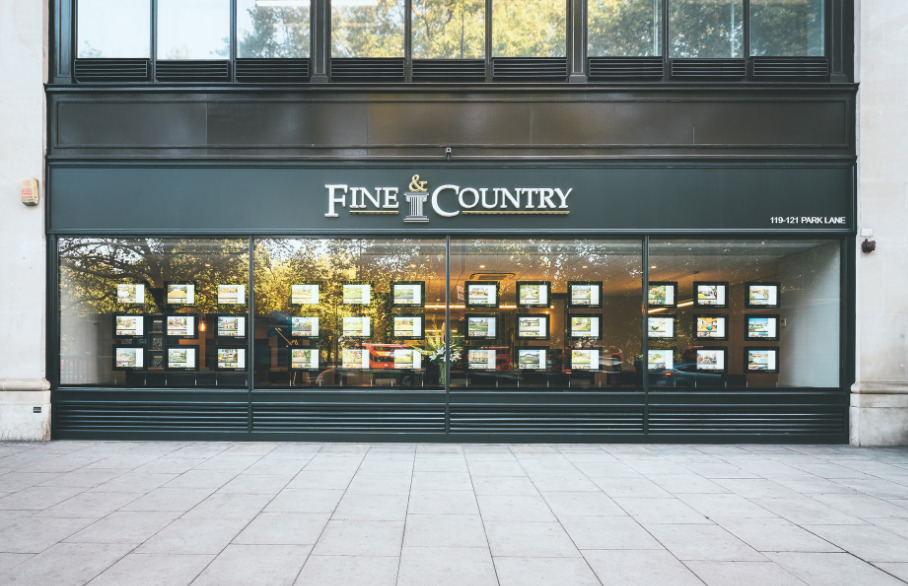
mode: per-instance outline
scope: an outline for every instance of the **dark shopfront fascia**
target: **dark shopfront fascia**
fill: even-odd
[[[853,165],[840,163],[385,163],[117,163],[53,162],[49,169],[51,262],[54,287],[52,340],[60,340],[49,361],[54,373],[55,437],[183,437],[273,439],[484,441],[845,441],[852,347],[850,236],[854,233]],[[431,352],[445,342],[460,353],[448,361],[431,361]]]
[[[593,2],[571,0],[564,5],[563,49],[555,57],[495,53],[495,1],[485,0],[481,59],[423,58],[404,23],[402,53],[390,59],[335,54],[331,40],[340,27],[326,0],[311,3],[309,39],[296,59],[245,55],[236,26],[251,2],[222,2],[224,56],[172,60],[160,51],[160,2],[150,2],[138,26],[143,55],[84,55],[77,25],[80,2],[54,0],[48,104],[48,371],[53,390],[53,436],[60,438],[184,438],[481,441],[847,441],[849,385],[854,381],[855,86],[853,82],[852,1],[799,2],[821,8],[822,19],[804,20],[817,42],[791,52],[760,49],[759,10],[788,7],[755,0],[737,3],[739,43],[721,43],[720,54],[680,51],[672,45],[672,2],[661,2],[652,51],[631,55],[598,49],[590,40]],[[430,350],[439,332],[463,354],[442,370],[411,350]],[[426,181],[425,222],[408,222],[412,195]],[[157,370],[170,346],[185,367],[192,349],[199,368]],[[504,211],[504,188],[523,214],[473,214],[469,211]],[[117,271],[77,271],[110,259],[119,253]],[[424,304],[395,303],[394,283]],[[312,294],[315,283],[326,307],[294,302]],[[468,282],[493,301],[469,303]],[[347,198],[328,218],[330,195]]]

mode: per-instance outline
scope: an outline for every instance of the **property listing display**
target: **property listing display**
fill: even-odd
[[[262,243],[239,239],[235,246],[255,249],[256,257],[221,253],[235,244],[212,240],[213,253],[204,253],[194,265],[181,256],[206,249],[196,242],[178,247],[167,262],[157,259],[94,290],[96,274],[89,272],[61,284],[62,327],[69,337],[61,358],[61,386],[142,388],[351,389],[491,390],[505,388],[567,390],[619,388],[632,393],[656,387],[780,388],[793,377],[795,344],[824,345],[819,335],[811,336],[802,309],[825,303],[823,295],[805,299],[805,278],[787,288],[791,267],[778,268],[778,251],[805,249],[796,242],[767,248],[767,264],[734,272],[748,262],[737,257],[733,264],[717,253],[714,266],[699,265],[703,256],[688,244],[666,247],[673,256],[655,254],[648,262],[632,238],[608,243],[600,249],[583,239],[543,240],[531,255],[520,252],[531,245],[506,239],[459,242],[414,240],[403,245],[390,239],[288,238]],[[98,309],[86,319],[75,319],[65,313],[75,303]],[[786,333],[788,324],[796,324],[805,343]],[[823,315],[831,320],[841,314],[837,307]],[[89,337],[84,324],[101,324]],[[79,344],[90,346],[94,354],[86,357]],[[161,274],[161,266],[180,267]]]

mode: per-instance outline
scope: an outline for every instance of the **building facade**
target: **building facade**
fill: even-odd
[[[868,237],[858,186],[854,29],[862,8],[843,1],[541,1],[522,11],[507,2],[220,0],[185,6],[165,0],[110,5],[104,0],[55,0],[50,8],[44,220],[40,234],[23,222],[21,229],[47,245],[45,278],[31,281],[46,295],[46,375],[24,362],[25,374],[4,378],[17,401],[51,387],[53,412],[30,413],[57,438],[396,439],[442,441],[849,441],[868,444],[897,441],[905,420],[891,361],[861,379],[864,367],[880,362],[864,354],[862,271],[887,255],[879,227]],[[863,254],[858,229],[881,250]]]

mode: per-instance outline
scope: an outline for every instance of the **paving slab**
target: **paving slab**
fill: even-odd
[[[315,584],[322,586],[361,584],[469,584],[673,584],[905,584],[908,580],[908,448],[874,449],[819,445],[738,445],[414,444],[231,442],[54,442],[46,444],[0,443],[0,584]]]

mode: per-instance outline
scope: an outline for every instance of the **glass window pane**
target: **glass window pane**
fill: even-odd
[[[642,247],[640,241],[578,240],[512,240],[470,239],[451,242],[451,315],[457,358],[452,365],[451,386],[471,390],[552,388],[561,390],[621,388],[640,390],[640,378],[635,367],[635,359],[641,352]]]
[[[237,37],[238,41],[237,58],[308,58],[310,53],[310,0],[237,0]]]
[[[457,59],[480,58],[484,57],[485,33],[485,0],[412,0],[412,47],[413,57],[419,59]]]
[[[675,284],[674,301],[662,307],[650,299],[649,374],[650,387],[697,388],[722,387],[728,388],[839,387],[841,298],[840,247],[837,241],[736,240],[732,241],[650,240],[650,283]],[[674,336],[661,337],[658,318],[674,318]]]
[[[61,386],[105,386],[147,388],[174,387],[248,387],[248,332],[248,242],[244,239],[155,239],[64,238],[59,241],[60,281]]]
[[[750,10],[751,54],[755,56],[823,56],[825,52],[824,19],[824,0],[750,0]]]
[[[566,53],[566,5],[564,0],[493,0],[493,57],[564,57]]]
[[[445,246],[443,240],[397,239],[266,239],[255,243],[256,306],[255,345],[255,384],[257,388],[339,388],[362,387],[438,389],[443,385],[442,374],[445,321]]]
[[[669,28],[670,58],[741,58],[743,54],[743,0],[672,0],[669,4]]]
[[[590,56],[658,56],[662,54],[661,42],[662,0],[590,0],[588,7],[588,51]]]
[[[388,58],[404,56],[405,25],[405,0],[333,0],[331,4],[332,58]]]
[[[78,0],[78,49],[77,56],[81,58],[150,58],[150,0]]]
[[[228,59],[230,51],[230,0],[158,0],[157,58],[164,60],[191,60]]]

